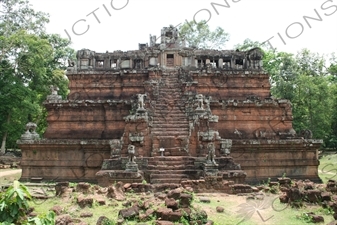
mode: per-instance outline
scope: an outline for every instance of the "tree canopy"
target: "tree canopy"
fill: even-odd
[[[193,22],[195,21],[186,22],[181,26],[179,30],[179,34],[181,38],[185,39],[185,40],[189,47],[193,47],[211,49],[221,49],[225,47],[225,43],[229,40],[229,34],[225,32],[223,28],[219,27],[218,27],[213,31],[211,31],[209,25],[204,20],[197,23]]]
[[[0,138],[2,136],[1,153],[4,153],[6,147],[9,148],[15,147],[16,140],[19,139],[24,129],[24,125],[29,121],[34,121],[40,124],[40,133],[44,130],[46,125],[45,120],[45,110],[42,104],[49,92],[49,87],[51,84],[59,86],[61,95],[65,96],[68,91],[67,87],[68,83],[65,73],[65,66],[66,58],[74,58],[74,50],[69,47],[69,41],[55,34],[47,34],[45,31],[45,26],[49,21],[48,14],[34,11],[29,4],[28,0],[4,0],[0,2],[1,13],[0,16],[0,100],[2,104],[0,106]]]
[[[337,148],[337,117],[334,112],[337,106],[337,82],[336,77],[337,73],[336,58],[333,53],[329,63],[326,56],[314,53],[307,49],[303,49],[295,55],[287,52],[280,52],[265,47],[261,44],[248,39],[241,43],[234,47],[240,50],[247,50],[253,47],[258,47],[262,48],[264,52],[263,67],[270,75],[271,89],[272,96],[279,98],[290,100],[292,104],[293,120],[293,126],[298,134],[301,130],[310,129],[313,134],[313,138],[324,139],[324,147]]]

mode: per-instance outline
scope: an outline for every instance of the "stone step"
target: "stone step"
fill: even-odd
[[[189,132],[189,128],[176,128],[172,127],[174,128],[170,127],[172,128],[168,127],[152,127],[151,132],[151,133],[156,132],[162,131],[165,132],[175,132],[173,131],[182,132]]]
[[[168,123],[168,121],[172,121],[168,119],[170,118],[156,118],[155,120],[154,118],[153,125],[155,125],[157,127],[167,127],[169,125],[173,125],[169,127],[178,127],[176,128],[183,127],[189,127],[189,122],[186,120],[181,121],[179,120],[174,121],[174,123]]]
[[[150,173],[153,174],[163,175],[168,174],[187,174],[185,175],[191,174],[193,174],[204,171],[200,169],[198,169],[197,170],[194,165],[190,166],[187,166],[189,167],[183,170],[150,170]],[[194,166],[195,167],[191,167],[193,166]]]
[[[172,108],[168,106],[156,106],[153,108],[157,111],[156,112],[166,111],[170,112],[174,114],[177,114],[186,115],[186,111],[185,108],[181,107],[180,109],[179,107],[175,108],[172,107]]]
[[[167,116],[169,113],[170,117],[184,117],[187,121],[187,117],[185,113],[180,111],[179,112],[175,112],[168,110],[161,109],[160,111],[160,109],[156,109],[156,111],[155,111],[157,115],[154,115],[154,118],[163,118],[163,116]]]
[[[168,113],[164,114],[164,112],[162,112],[162,116],[155,115],[157,116],[153,117],[153,121],[160,121],[164,122],[171,121],[177,121],[179,124],[179,122],[188,123],[188,119],[187,121],[186,116],[180,115],[171,115]]]
[[[179,163],[183,163],[183,165],[179,164],[175,165],[162,165],[148,164],[148,169],[151,170],[151,173],[162,174],[169,173],[167,174],[177,173],[181,173],[179,174],[186,173],[190,173],[196,169],[194,164],[191,163],[193,162],[181,162]],[[163,170],[160,169],[163,168],[167,168]],[[189,163],[185,165],[184,165],[184,163]]]
[[[176,104],[178,103],[174,104],[175,105],[171,106],[167,104],[155,104],[154,107],[157,108],[162,108],[160,107],[164,108],[168,108],[176,110],[178,110],[182,111],[182,109],[185,110],[186,106],[185,108],[185,104]]]
[[[150,183],[153,184],[158,184],[171,183],[180,184],[182,181],[187,180],[189,179],[185,178],[171,178],[169,179],[161,178],[159,179],[151,179]]]
[[[167,116],[163,117],[157,116],[153,118],[154,123],[155,122],[164,123],[168,123],[169,121],[172,122],[179,124],[188,124],[188,119],[187,121],[186,117],[180,116]]]
[[[174,137],[179,136],[188,136],[189,134],[189,132],[185,131],[187,132],[179,131],[181,132],[173,131],[168,131],[162,130],[164,131],[155,131],[151,132],[151,134],[156,135],[159,139],[162,138],[172,136]]]
[[[183,112],[184,114],[185,110],[185,106],[180,106],[174,105],[176,106],[162,105],[157,105],[153,107],[158,110],[166,110],[176,112]]]
[[[180,124],[176,123],[174,124],[160,123],[153,123],[152,129],[153,128],[171,128],[169,129],[177,128],[188,128],[189,130],[189,124],[187,123],[178,123]]]
[[[148,165],[163,166],[181,166],[194,165],[194,162],[193,161],[189,161],[181,160],[177,159],[177,160],[158,161],[150,161],[149,160]],[[160,158],[170,158],[165,156],[163,157]]]
[[[176,137],[175,135],[168,135],[162,134],[164,135],[157,135],[156,138],[157,136],[159,140],[172,139],[178,138]],[[185,135],[187,134],[183,135],[179,135],[178,137],[179,138],[181,139],[185,139],[189,137],[189,135]]]
[[[168,161],[180,161],[189,162],[193,162],[195,161],[195,157],[181,157],[171,156],[167,157],[155,156],[157,157],[152,157],[148,159],[149,161],[147,162],[151,162],[155,161],[153,162],[163,161],[167,162]]]
[[[177,89],[176,84],[172,85],[174,84],[161,87],[159,90],[161,92],[167,92],[173,94],[181,94],[182,92],[182,90],[178,87]]]
[[[187,166],[185,165],[175,165],[171,166],[165,165],[149,165],[146,167],[150,170],[169,170],[173,171],[178,170],[182,170],[187,169]],[[190,166],[189,168],[191,168]]]
[[[151,181],[153,179],[184,179],[182,178],[188,179],[189,177],[188,175],[184,174],[177,174],[172,171],[170,172],[172,173],[162,174],[155,174],[151,173],[150,177]]]

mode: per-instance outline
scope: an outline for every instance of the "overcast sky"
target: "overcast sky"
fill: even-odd
[[[47,32],[60,34],[63,38],[68,38],[67,32],[71,38],[73,48],[77,50],[85,48],[100,52],[119,50],[133,50],[138,49],[138,43],[148,43],[150,34],[160,36],[160,29],[171,24],[175,26],[185,22],[185,20],[192,21],[208,20],[208,24],[214,29],[219,26],[230,34],[230,40],[226,45],[226,49],[232,49],[235,44],[242,43],[244,39],[249,38],[255,41],[264,42],[271,38],[270,44],[280,51],[296,52],[303,48],[307,48],[313,52],[326,53],[337,52],[337,0],[210,0],[88,0],[30,0],[34,9],[49,13],[51,21],[47,27]]]

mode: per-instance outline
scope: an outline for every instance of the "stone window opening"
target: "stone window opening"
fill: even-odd
[[[113,68],[117,68],[117,59],[114,59],[110,60],[110,67]]]
[[[210,64],[212,68],[218,68],[219,62],[218,64],[218,60],[210,60]]]
[[[171,32],[166,32],[166,37],[172,38],[173,37],[173,33]]]
[[[96,67],[100,68],[104,68],[104,60],[97,60],[96,63]]]
[[[174,66],[174,55],[172,54],[167,54],[167,66]]]
[[[238,69],[242,69],[243,67],[243,59],[237,59],[235,60],[235,64],[237,68]]]
[[[142,69],[143,67],[143,60],[139,59],[135,59],[134,62],[134,69]]]
[[[198,59],[198,68],[203,68],[206,64],[206,60]]]
[[[231,68],[231,60],[229,59],[224,59],[223,62],[223,68],[227,69],[230,68]]]

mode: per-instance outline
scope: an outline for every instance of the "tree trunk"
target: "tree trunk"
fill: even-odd
[[[7,130],[6,130],[2,138],[2,142],[0,151],[0,155],[6,154],[5,153],[6,147],[6,143],[8,132]],[[8,114],[6,124],[7,122],[7,126],[9,124],[10,120],[10,114]]]
[[[6,145],[6,141],[8,132],[6,131],[3,136],[2,141],[0,152],[0,155],[4,155],[5,153],[6,147],[5,149]]]

